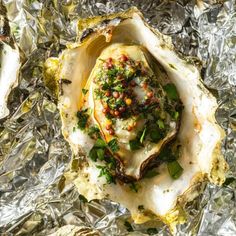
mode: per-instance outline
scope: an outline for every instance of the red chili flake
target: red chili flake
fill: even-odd
[[[119,107],[119,110],[121,113],[125,111],[127,109],[124,107]]]
[[[112,126],[111,124],[107,124],[106,127],[107,130],[109,130],[113,127]]]
[[[115,116],[119,116],[120,115],[119,111],[115,110],[114,113]]]
[[[114,133],[115,133],[113,129],[110,129],[109,132],[110,135],[114,135]]]
[[[153,93],[154,92],[151,91],[147,92],[147,96],[148,98],[152,98],[153,97]]]
[[[107,109],[108,108],[108,104],[107,103],[103,103],[103,108]]]
[[[113,97],[115,98],[119,98],[120,95],[119,92],[115,91],[113,93]]]
[[[120,59],[122,62],[126,62],[128,59],[128,57],[126,55],[122,54],[120,58]]]
[[[125,96],[125,94],[124,93],[120,93],[120,97],[122,100]]]
[[[101,111],[105,114],[107,114],[109,111],[110,110],[108,106],[107,108],[105,108]]]
[[[111,96],[111,92],[110,91],[106,91],[105,95],[106,97],[110,97]]]
[[[110,64],[112,64],[112,58],[110,56],[106,61]]]
[[[118,80],[122,80],[123,79],[122,75],[118,75],[117,78]]]
[[[142,88],[146,89],[147,87],[147,83],[143,83],[141,84]]]
[[[128,131],[131,131],[133,128],[130,124],[127,128]]]
[[[111,69],[113,67],[112,63],[106,62],[104,64],[104,68],[107,69]]]

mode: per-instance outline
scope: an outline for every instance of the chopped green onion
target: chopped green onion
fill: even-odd
[[[170,176],[174,179],[178,179],[181,175],[183,171],[183,169],[177,161],[175,161],[167,163],[168,173],[169,171]]]
[[[164,122],[162,120],[158,120],[157,123],[160,129],[164,129],[165,127]]]
[[[108,147],[110,148],[112,152],[117,152],[119,150],[119,146],[117,140],[118,139],[112,139],[112,140],[108,142]]]
[[[144,174],[144,178],[152,178],[159,174],[155,169],[154,169],[147,171],[145,175]]]
[[[164,90],[166,91],[167,95],[170,99],[177,100],[179,98],[177,90],[174,84],[168,84],[164,86]]]
[[[175,111],[173,117],[176,121],[179,117],[179,112]]]
[[[145,137],[146,131],[146,127],[145,127],[140,138],[140,143],[143,143]]]

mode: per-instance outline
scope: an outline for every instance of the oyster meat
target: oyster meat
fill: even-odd
[[[57,58],[49,58],[45,64],[45,83],[58,96],[62,125],[62,131],[65,138],[71,145],[74,155],[71,171],[65,175],[68,180],[73,179],[78,191],[89,200],[107,198],[120,203],[129,209],[135,223],[142,223],[157,217],[170,226],[173,231],[175,225],[184,221],[184,215],[183,206],[199,194],[207,180],[218,185],[224,182],[227,165],[219,150],[224,133],[215,120],[215,112],[217,108],[216,100],[202,84],[198,68],[190,59],[180,55],[175,51],[170,39],[147,25],[141,14],[135,7],[128,11],[103,17],[97,17],[90,19],[80,20],[78,26],[81,33],[78,42],[72,44]]]

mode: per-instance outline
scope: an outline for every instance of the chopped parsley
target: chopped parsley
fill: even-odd
[[[88,90],[83,88],[82,91],[83,94],[86,95],[88,91]]]
[[[112,152],[117,152],[119,150],[119,146],[117,140],[118,139],[112,139],[112,140],[108,142],[108,146]]]
[[[168,84],[164,86],[164,90],[166,91],[167,95],[170,99],[177,100],[179,99],[178,93],[176,88],[174,84]]]
[[[94,147],[103,148],[105,148],[107,145],[105,141],[103,139],[99,138],[98,138],[95,143]]]
[[[99,137],[100,137],[100,132],[99,128],[95,126],[92,126],[88,128],[88,134],[91,138],[95,138],[95,139]]]
[[[85,110],[81,110],[77,112],[78,124],[78,128],[82,130],[86,128],[84,127],[86,127],[89,116],[87,113],[88,111],[88,109],[83,109]]]
[[[133,139],[135,140],[130,140],[129,142],[130,150],[132,150],[132,151],[140,149],[142,146],[142,145],[138,139]]]
[[[100,168],[100,172],[99,177],[100,177],[104,176],[108,184],[115,183],[115,179],[114,176],[113,176],[108,168],[109,167],[103,166],[96,166],[99,170]]]

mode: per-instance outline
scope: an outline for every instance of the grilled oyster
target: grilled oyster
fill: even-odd
[[[63,134],[70,144],[77,160],[72,163],[74,173],[67,174],[67,178],[74,177],[74,181],[80,193],[84,195],[88,200],[107,198],[122,204],[130,210],[135,223],[142,223],[154,217],[158,217],[173,228],[175,224],[182,222],[184,214],[182,210],[183,205],[198,195],[206,180],[220,185],[224,182],[227,166],[220,152],[220,143],[225,133],[217,124],[214,116],[217,105],[216,100],[202,84],[197,67],[186,58],[180,57],[174,50],[169,37],[164,36],[146,24],[141,14],[137,9],[133,8],[123,13],[81,21],[78,28],[87,27],[80,36],[79,43],[72,44],[57,58],[49,58],[45,64],[45,83],[59,91],[59,108],[61,116]]]

